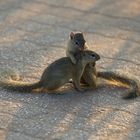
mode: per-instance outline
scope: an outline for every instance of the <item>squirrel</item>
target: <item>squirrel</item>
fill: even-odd
[[[132,98],[139,96],[140,93],[139,92],[138,82],[135,81],[137,80],[130,79],[126,76],[120,75],[117,73],[109,71],[104,72],[100,72],[96,71],[96,62],[92,62],[92,63],[87,64],[84,70],[83,74],[81,78],[81,83],[87,84],[87,86],[94,88],[97,86],[97,78],[102,78],[108,80],[115,80],[123,84],[129,85],[128,86],[132,89],[122,97],[125,99]],[[68,45],[66,50],[66,54],[71,60],[75,65],[76,61],[78,61],[75,56],[82,51],[85,51],[90,48],[86,45],[86,40],[85,42],[84,36],[82,32],[79,32],[75,33],[71,32],[70,34],[70,38],[68,42]]]
[[[87,46],[84,36],[85,35],[81,32],[75,32],[77,33],[71,32],[70,35],[67,46],[66,53],[66,55],[68,58],[69,56],[73,64],[76,64],[76,60],[77,61],[75,57],[75,55],[81,51],[83,51],[89,49],[88,44]],[[86,66],[81,79],[81,83],[85,84],[91,87],[96,87],[96,79],[97,75],[96,71],[95,62],[91,63],[90,63],[87,65]]]
[[[80,85],[80,80],[84,70],[85,66],[89,63],[97,61],[100,59],[100,56],[96,53],[90,50],[86,50],[78,53],[76,56],[77,61],[76,64],[73,64],[69,57],[63,57],[55,61],[48,66],[44,71],[41,77],[40,81],[37,82],[32,84],[26,83],[22,83],[19,81],[9,80],[7,79],[0,81],[0,86],[5,89],[8,89],[12,91],[27,92],[31,92],[37,89],[47,90],[48,91],[52,91],[56,90],[65,84],[69,82],[70,79],[74,80],[73,81],[74,86],[78,91],[82,91],[82,89]]]
[[[83,33],[79,32],[76,33],[72,32],[70,34],[70,38],[69,38],[67,47],[66,51],[66,55],[68,58],[69,56],[73,64],[76,64],[76,59],[74,55],[80,51],[82,51],[88,48],[87,44],[86,46],[86,41],[85,41]]]

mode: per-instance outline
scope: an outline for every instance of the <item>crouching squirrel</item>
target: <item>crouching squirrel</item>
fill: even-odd
[[[53,91],[56,90],[65,84],[69,82],[70,79],[74,80],[73,81],[74,87],[79,91],[81,91],[82,90],[80,86],[80,80],[86,65],[89,63],[94,62],[100,59],[100,56],[96,53],[92,51],[88,50],[86,50],[78,53],[76,57],[77,57],[77,60],[76,65],[72,63],[72,62],[69,57],[64,57],[57,60],[50,64],[44,71],[41,77],[40,81],[37,82],[32,84],[26,83],[21,83],[20,81],[4,80],[0,81],[0,86],[5,89],[8,89],[14,91],[26,92],[30,92],[37,89],[45,89],[49,91]]]

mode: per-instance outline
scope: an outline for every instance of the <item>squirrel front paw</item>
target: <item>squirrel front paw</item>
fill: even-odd
[[[72,63],[75,64],[76,64],[76,59],[72,58],[74,59],[71,59]]]

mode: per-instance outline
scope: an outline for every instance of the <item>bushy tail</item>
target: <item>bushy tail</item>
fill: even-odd
[[[103,78],[107,80],[114,80],[122,83],[123,84],[127,85],[131,88],[129,92],[124,95],[123,98],[126,99],[135,98],[140,95],[139,86],[138,87],[138,82],[134,81],[136,80],[130,79],[127,77],[122,75],[118,75],[120,74],[113,72],[107,71],[105,72],[98,72],[97,75],[98,77]]]
[[[15,81],[11,80],[13,81],[6,80],[8,81],[4,80],[6,81],[0,81],[0,86],[5,89],[12,91],[27,92],[31,92],[31,91],[36,89],[41,88],[41,82],[39,82],[31,84],[27,83],[23,83],[19,81]]]

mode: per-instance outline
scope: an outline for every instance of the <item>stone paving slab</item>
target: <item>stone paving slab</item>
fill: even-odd
[[[132,1],[128,0],[117,1],[115,0],[82,0],[84,1],[76,0],[74,1],[62,0],[2,0],[0,2],[0,72],[7,69],[18,71],[22,76],[24,81],[33,82],[39,79],[43,70],[54,60],[64,56],[68,38],[71,31],[81,31],[85,33],[86,39],[91,49],[99,53],[103,58],[97,63],[97,68],[100,70],[110,70],[126,74],[139,80],[140,78],[140,20],[140,5],[139,0]],[[110,87],[106,85],[97,89],[88,91],[84,93],[78,93],[68,84],[57,94],[52,95],[43,93],[37,94],[29,94],[15,93],[0,89],[0,140],[125,140],[140,140],[140,103],[140,98],[133,100],[125,100],[121,99],[121,95],[127,91],[127,89],[114,87]],[[108,59],[103,57],[109,57]]]

